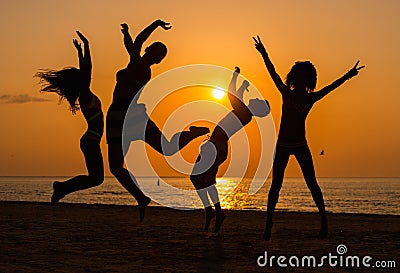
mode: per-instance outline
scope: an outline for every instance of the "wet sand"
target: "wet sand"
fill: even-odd
[[[136,206],[93,205],[61,203],[55,207],[44,203],[20,202],[0,202],[0,272],[186,272],[284,272],[284,268],[279,267],[274,259],[272,266],[259,267],[256,259],[266,251],[269,257],[283,255],[287,257],[286,264],[292,255],[300,257],[313,255],[318,258],[328,254],[337,255],[337,245],[344,244],[347,248],[347,255],[363,257],[367,255],[373,257],[369,264],[373,265],[377,261],[395,261],[398,268],[330,267],[327,261],[322,268],[315,269],[309,267],[287,268],[287,272],[309,272],[317,270],[321,272],[399,272],[400,262],[400,216],[348,214],[328,214],[330,233],[326,240],[318,239],[319,225],[318,213],[276,212],[271,242],[262,241],[265,217],[265,212],[255,211],[227,211],[227,217],[220,235],[216,237],[210,237],[202,229],[204,224],[203,211],[182,211],[159,207],[149,207],[143,224],[138,222],[138,210]]]

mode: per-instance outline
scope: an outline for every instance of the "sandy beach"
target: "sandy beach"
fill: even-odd
[[[372,256],[370,264],[374,266],[374,261],[395,261],[397,268],[333,267],[326,263],[319,271],[326,272],[398,272],[400,247],[400,216],[345,214],[328,214],[330,233],[326,240],[318,239],[319,217],[317,213],[276,212],[272,240],[268,242],[262,241],[262,233],[264,228],[265,212],[255,211],[227,211],[227,217],[220,235],[216,237],[210,237],[203,230],[203,211],[182,211],[159,207],[149,207],[144,222],[139,224],[137,206],[125,206],[73,204],[62,203],[56,206],[51,206],[45,203],[19,202],[0,202],[0,272],[281,272],[285,269],[275,263],[271,266],[259,267],[256,259],[267,251],[268,257],[272,255],[297,256],[313,255],[319,257],[330,254],[337,255],[337,246],[343,243],[347,248],[347,253],[342,255]],[[314,268],[307,267],[289,268],[288,272],[310,272]]]

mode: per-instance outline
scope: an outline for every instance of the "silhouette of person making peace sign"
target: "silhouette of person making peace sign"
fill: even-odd
[[[267,217],[264,235],[264,240],[269,240],[271,236],[272,222],[273,213],[277,204],[280,190],[282,186],[284,174],[290,155],[294,155],[300,166],[308,187],[317,206],[321,217],[321,222],[320,237],[324,238],[328,235],[328,230],[324,200],[322,193],[316,179],[312,156],[306,139],[305,126],[305,122],[309,112],[314,104],[348,80],[357,75],[364,66],[358,67],[359,61],[346,74],[327,86],[318,91],[314,92],[316,85],[317,75],[316,70],[312,63],[308,61],[298,62],[295,63],[288,74],[285,84],[277,73],[259,36],[254,39],[256,49],[261,53],[268,71],[283,99],[281,122],[279,131],[273,168],[272,182],[268,196]]]

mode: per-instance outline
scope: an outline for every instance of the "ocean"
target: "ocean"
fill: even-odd
[[[400,215],[400,178],[317,178],[324,196],[328,212],[339,213],[355,213]],[[183,209],[193,209],[201,207],[201,203],[188,178],[182,177],[164,177],[160,180],[156,177],[138,177],[137,180],[144,192],[154,200],[150,205],[155,206],[165,206]],[[65,181],[68,177],[44,177],[2,176],[0,180],[0,201],[20,201],[49,202],[52,192],[52,181]],[[226,209],[249,210],[266,210],[268,190],[271,182],[269,178],[255,195],[251,195],[247,193],[252,179],[225,178],[218,181],[217,186],[220,196],[222,206]],[[94,188],[73,193],[63,198],[60,202],[76,203],[99,204],[133,205],[137,204],[134,198],[118,183],[114,177],[106,177],[103,184]],[[285,178],[277,207],[278,210],[313,212],[317,210],[303,178]],[[169,192],[172,187],[175,191]]]

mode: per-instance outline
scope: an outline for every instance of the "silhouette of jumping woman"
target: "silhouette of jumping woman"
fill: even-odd
[[[127,67],[117,72],[116,76],[117,80],[113,95],[113,99],[107,113],[106,122],[106,137],[108,145],[108,155],[110,171],[117,179],[120,183],[138,202],[140,217],[141,222],[144,217],[145,209],[151,200],[141,191],[136,182],[127,169],[124,168],[124,152],[122,146],[123,125],[126,114],[129,107],[134,98],[145,84],[151,79],[151,66],[159,63],[163,60],[167,53],[167,48],[162,42],[155,42],[145,49],[145,53],[141,56],[142,45],[157,28],[162,27],[165,31],[171,28],[170,24],[160,20],[156,20],[142,31],[133,41],[129,33],[128,24],[121,24],[125,47],[130,57]],[[156,125],[147,115],[143,104],[137,104],[135,110],[139,116],[139,120],[143,121],[147,121],[145,125],[145,135],[143,140],[156,150],[162,154],[171,155],[177,152],[191,141],[196,138],[209,132],[208,128],[191,126],[189,131],[180,132],[173,136],[170,142],[167,140]],[[135,140],[141,139],[141,137],[131,137]],[[137,126],[142,126],[141,122]]]
[[[253,116],[264,117],[268,115],[270,111],[268,101],[257,99],[250,99],[247,107],[243,100],[243,96],[249,85],[248,81],[244,80],[240,87],[236,90],[236,81],[241,69],[235,66],[235,71],[228,87],[228,97],[233,109],[219,122],[213,131],[210,139],[201,146],[199,155],[193,168],[190,179],[195,187],[200,198],[205,208],[205,230],[208,230],[212,218],[216,217],[214,232],[218,232],[226,216],[221,207],[217,190],[215,186],[216,182],[216,178],[219,166],[227,159],[228,151],[228,139],[251,121]],[[215,210],[212,208],[208,198],[208,194],[214,204]]]
[[[264,233],[264,239],[269,240],[271,236],[273,213],[277,204],[280,190],[282,186],[284,174],[290,155],[294,155],[300,166],[307,185],[318,208],[321,218],[320,238],[327,238],[328,228],[324,201],[322,193],[316,179],[312,156],[306,139],[305,126],[306,119],[313,105],[332,91],[357,74],[364,66],[358,67],[359,61],[343,76],[319,91],[313,92],[316,86],[317,75],[316,70],[312,63],[308,61],[298,62],[295,63],[288,74],[285,84],[277,73],[259,36],[257,36],[257,39],[253,37],[256,49],[261,53],[268,71],[283,99],[281,121],[276,148],[275,158],[273,165],[273,173],[272,182],[268,196],[267,214],[266,227]]]
[[[51,199],[51,204],[56,204],[61,199],[68,194],[76,191],[86,189],[100,185],[104,179],[104,172],[103,159],[100,147],[100,141],[102,137],[104,128],[104,122],[101,102],[97,96],[91,92],[90,88],[92,67],[91,58],[88,40],[78,31],[76,31],[84,46],[84,52],[80,43],[74,38],[73,43],[77,50],[79,61],[79,69],[74,67],[70,67],[59,70],[44,70],[35,74],[43,85],[41,91],[46,92],[54,92],[58,94],[60,98],[60,102],[66,98],[70,106],[70,109],[74,115],[80,108],[88,125],[88,128],[80,140],[80,147],[84,156],[86,165],[88,171],[88,175],[80,175],[63,182],[54,181],[53,186],[53,193]]]

